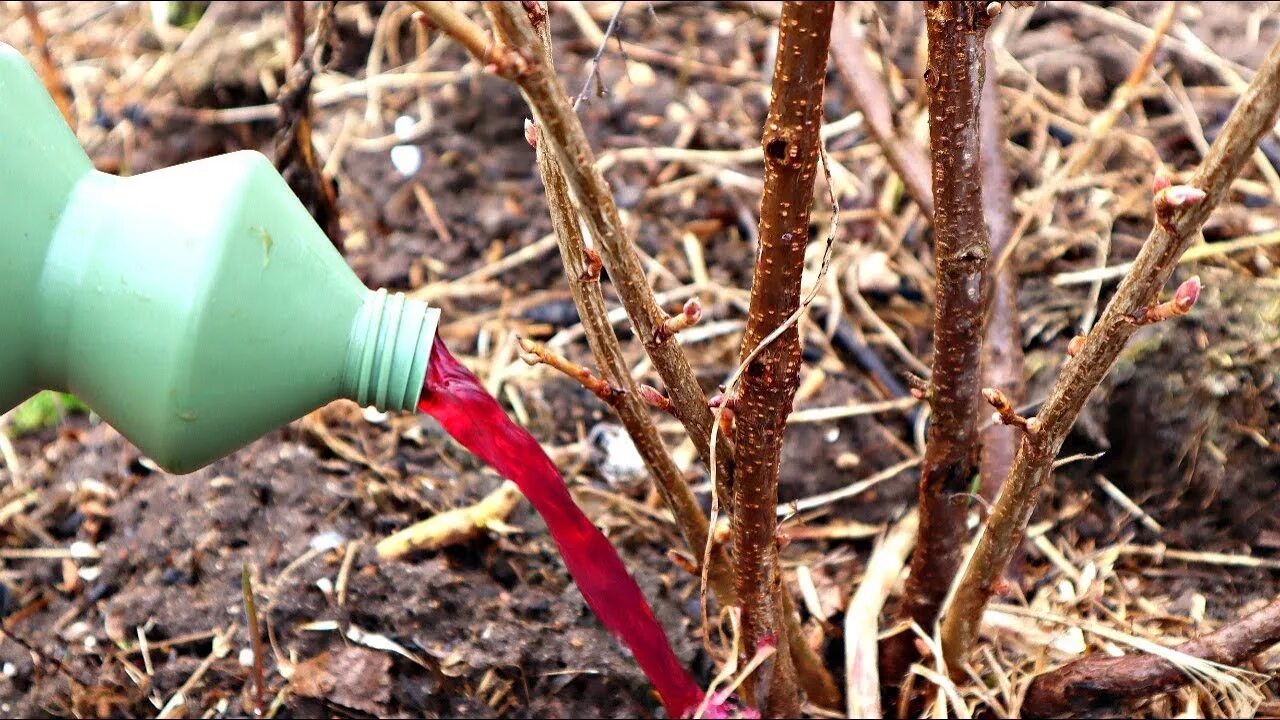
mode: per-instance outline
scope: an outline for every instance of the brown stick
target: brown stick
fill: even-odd
[[[833,26],[831,45],[831,56],[858,110],[862,112],[867,130],[880,146],[890,166],[901,179],[908,194],[921,209],[926,218],[932,219],[934,208],[933,192],[930,184],[929,161],[922,148],[909,137],[900,135],[892,119],[892,107],[884,76],[874,70],[868,59],[868,52],[861,29],[855,30],[845,9],[841,7],[837,12]]]
[[[74,130],[76,126],[75,118],[72,112],[70,99],[63,83],[59,69],[53,58],[49,48],[47,32],[39,18],[39,10],[33,0],[22,0],[20,7],[32,37],[32,43],[38,50],[40,61],[38,67],[42,81],[68,125]]]
[[[759,246],[741,355],[746,363],[737,395],[735,435],[738,453],[732,528],[735,557],[735,584],[743,612],[742,663],[749,661],[761,641],[781,633],[784,621],[781,594],[785,592],[778,563],[776,531],[777,484],[785,425],[799,382],[801,355],[798,331],[794,324],[757,353],[757,347],[799,309],[809,222],[819,158],[822,105],[828,47],[834,4],[827,2],[785,2],[782,9],[770,107],[762,139],[765,158],[764,189],[760,205]],[[770,716],[797,717],[800,709],[794,666],[787,645],[779,644],[765,708]]]
[[[928,91],[932,162],[932,182],[935,201],[934,225],[936,284],[933,368],[927,395],[932,411],[919,489],[920,531],[900,615],[928,630],[933,627],[939,609],[959,565],[964,541],[969,485],[978,470],[977,408],[980,386],[981,335],[985,288],[984,276],[990,253],[983,214],[978,111],[983,74],[984,36],[990,21],[984,2],[927,2],[928,64],[925,75]],[[899,633],[885,644],[884,677],[890,684],[900,681],[917,653],[912,633]]]
[[[1121,700],[1136,700],[1160,693],[1170,692],[1190,682],[1192,678],[1179,668],[1165,660],[1150,654],[1139,654],[1120,657],[1088,657],[1035,677],[1021,709],[1026,716],[1063,716],[1112,707]],[[1184,643],[1176,648],[1180,653],[1223,665],[1240,665],[1280,641],[1280,598],[1265,607],[1202,637]]]
[[[557,153],[558,167],[573,171],[564,173],[566,188],[584,212],[593,236],[600,243],[604,260],[634,327],[641,336],[657,340],[657,330],[667,318],[658,306],[640,266],[636,250],[624,232],[609,187],[597,170],[593,152],[550,64],[530,60],[541,56],[532,27],[520,8],[506,7],[506,3],[492,3],[488,6],[496,22],[504,28],[504,44],[495,44],[484,30],[446,3],[414,2],[425,19],[452,36],[500,73],[518,83],[536,117],[553,117],[555,134],[539,129],[540,144]],[[713,415],[678,343],[666,338],[645,343],[646,350],[670,391],[670,412],[681,421],[701,455],[708,462]],[[806,671],[801,680],[811,701],[825,707],[836,707],[840,701],[837,687],[816,653],[807,646],[793,615],[787,618],[788,645]],[[717,443],[716,462],[721,499],[727,504],[732,499],[729,487],[733,474],[733,444],[722,435]],[[601,257],[580,242],[586,255],[584,276],[598,277]],[[602,369],[610,365],[597,358]],[[528,49],[518,52],[511,49],[516,46]]]
[[[1017,306],[1018,278],[1012,266],[997,268],[990,263],[990,293],[986,324],[982,370],[982,385],[999,390],[1016,405],[1021,404],[1025,393],[1024,358]],[[1006,137],[993,51],[988,37],[986,77],[983,88],[979,122],[983,183],[983,209],[990,237],[992,257],[999,257],[1011,236],[1012,200],[1011,182],[1003,153]],[[1013,428],[994,424],[982,430],[980,436],[983,451],[980,462],[980,493],[988,502],[993,501],[1010,470],[1017,446],[1018,434]]]
[[[635,445],[666,504],[671,509],[683,537],[694,557],[701,560],[708,536],[708,520],[661,438],[649,412],[648,405],[634,380],[608,317],[608,309],[600,287],[598,274],[592,274],[578,218],[563,177],[555,160],[540,142],[537,149],[537,159],[565,271],[589,344],[603,378],[609,385],[622,390],[611,404]],[[708,583],[722,605],[732,605],[735,601],[728,563],[723,547],[717,546],[708,569]]]
[[[554,68],[539,58],[537,36],[520,3],[488,2],[484,5],[494,20],[502,46],[497,50],[486,44],[485,54],[504,58],[494,67],[517,84],[533,113],[543,141],[559,165],[576,207],[581,211],[626,312],[668,390],[676,418],[682,423],[703,459],[709,461],[709,446],[713,418],[704,394],[681,347],[672,337],[661,337],[658,329],[668,317],[655,301],[636,248],[624,230],[611,190],[595,163],[595,157],[577,115],[573,112],[567,93]],[[732,445],[722,440],[717,455],[721,463],[717,477],[732,478]],[[418,2],[414,4],[433,22],[442,3]],[[469,29],[464,34],[475,42],[476,31]]]
[[[942,640],[945,659],[953,672],[959,669],[976,639],[981,619],[996,581],[1021,542],[1040,488],[1050,474],[1054,459],[1084,403],[1102,379],[1139,325],[1133,319],[1153,304],[1181,256],[1195,240],[1199,228],[1228,191],[1230,184],[1257,148],[1261,137],[1272,128],[1280,102],[1280,43],[1275,44],[1188,185],[1204,193],[1191,193],[1186,187],[1162,189],[1155,197],[1157,222],[1110,303],[1076,355],[1068,360],[1038,416],[1038,431],[1023,435],[1011,472],[958,582],[942,625]]]

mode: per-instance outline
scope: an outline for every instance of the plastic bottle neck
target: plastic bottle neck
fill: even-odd
[[[430,360],[431,350],[439,322],[440,311],[401,293],[390,293],[384,289],[368,292],[352,326],[341,387],[343,395],[364,406],[371,405],[384,412],[413,410],[417,404]]]

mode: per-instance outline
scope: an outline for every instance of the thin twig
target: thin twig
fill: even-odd
[[[656,301],[647,280],[638,251],[625,230],[609,185],[595,165],[595,157],[578,117],[573,111],[562,83],[551,65],[539,56],[537,35],[520,5],[492,1],[484,5],[493,18],[506,53],[520,58],[521,70],[508,75],[520,87],[539,130],[540,143],[556,159],[576,208],[580,211],[626,312],[667,388],[677,418],[686,429],[703,459],[710,462],[709,444],[713,419],[705,396],[682,349],[673,338],[658,338],[658,328],[668,318]],[[732,478],[732,448],[726,441],[718,453],[723,478]],[[419,3],[425,14],[440,3]]]
[[[636,447],[666,504],[670,508],[687,546],[699,558],[708,541],[709,525],[706,517],[661,437],[648,410],[650,393],[643,391],[633,378],[617,337],[608,318],[608,310],[599,281],[600,257],[587,248],[579,216],[559,163],[548,150],[539,127],[529,129],[534,134],[537,165],[544,184],[548,206],[564,269],[588,342],[604,380],[621,391],[612,406]],[[735,600],[727,556],[722,546],[717,546],[708,568],[711,589],[722,606],[733,605]],[[549,29],[544,26],[538,30],[538,58],[548,68],[552,63]]]
[[[250,635],[253,658],[254,682],[254,715],[260,717],[264,712],[265,686],[265,677],[264,660],[261,631],[252,584],[251,574],[249,565],[245,564],[242,568],[242,590],[247,622],[247,629]]]
[[[953,672],[961,667],[976,639],[983,611],[996,583],[1023,536],[1040,488],[1049,476],[1054,459],[1081,409],[1139,326],[1132,319],[1154,303],[1181,256],[1196,239],[1199,228],[1226,195],[1231,182],[1249,161],[1261,138],[1272,129],[1280,102],[1280,42],[1273,46],[1189,183],[1190,192],[1172,194],[1175,188],[1162,189],[1155,197],[1157,219],[1133,266],[1074,358],[1068,360],[1038,416],[1039,432],[1024,434],[1010,475],[957,582],[942,624],[942,640],[947,663]]]

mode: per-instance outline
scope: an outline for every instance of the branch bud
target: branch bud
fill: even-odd
[[[1175,293],[1174,298],[1168,301],[1150,306],[1138,312],[1133,319],[1136,324],[1143,325],[1159,322],[1189,313],[1197,301],[1203,286],[1198,276],[1194,276],[1179,285]]]
[[[524,121],[524,136],[530,147],[536,149],[538,144],[538,128],[536,123],[527,117]]]
[[[1087,338],[1085,335],[1075,335],[1069,342],[1066,351],[1067,357],[1075,357],[1084,348]]]
[[[680,314],[667,318],[655,332],[655,342],[663,342],[678,333],[698,323],[702,317],[703,310],[699,300],[695,296],[686,301]]]
[[[637,390],[641,398],[649,405],[657,409],[667,413],[674,413],[674,408],[672,401],[665,395],[657,389],[650,385],[646,384],[637,384]]]
[[[546,364],[558,370],[576,381],[589,391],[611,406],[617,404],[626,391],[610,384],[603,379],[598,377],[587,368],[558,354],[541,344],[525,338],[519,338],[519,357],[528,365]]]
[[[586,267],[579,276],[579,280],[586,282],[597,282],[600,278],[603,267],[603,262],[601,256],[593,249],[586,247],[584,251]]]
[[[1156,193],[1154,199],[1155,214],[1157,223],[1167,231],[1172,231],[1173,215],[1177,210],[1203,201],[1207,196],[1203,190],[1187,185],[1173,185],[1160,190]]]
[[[1032,433],[1036,432],[1040,426],[1035,417],[1029,419],[1019,415],[1007,397],[1001,390],[994,388],[983,388],[981,392],[984,400],[996,410],[992,417],[992,421],[998,423],[1022,428],[1025,432]]]

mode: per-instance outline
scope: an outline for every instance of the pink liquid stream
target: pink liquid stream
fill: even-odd
[[[528,432],[511,421],[478,379],[451,355],[443,342],[436,337],[418,410],[436,419],[452,437],[518,487],[545,522],[569,572],[588,605],[611,633],[629,648],[673,718],[691,715],[704,695],[673,652],[664,631],[642,593],[609,541],[578,508],[554,464]]]

